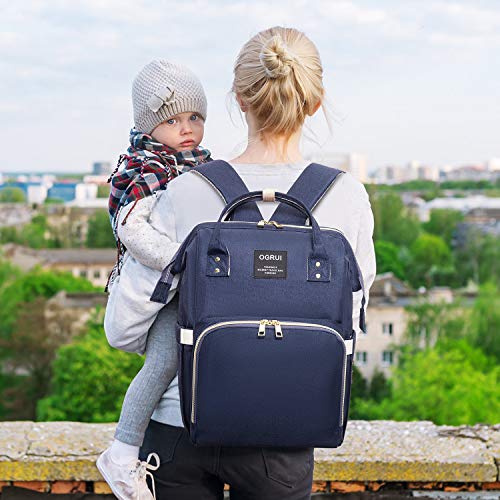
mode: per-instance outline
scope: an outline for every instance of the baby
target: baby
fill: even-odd
[[[109,278],[107,288],[111,288],[126,252],[145,265],[162,271],[172,259],[177,249],[170,239],[156,230],[149,222],[150,211],[159,191],[164,190],[170,180],[197,165],[211,160],[209,151],[198,146],[203,138],[207,107],[206,97],[199,79],[185,67],[162,60],[154,60],[143,68],[134,80],[132,94],[135,126],[130,133],[130,145],[127,155],[121,155],[116,170],[110,178],[111,186],[109,205],[110,218],[119,251],[118,261]],[[155,407],[177,372],[177,348],[175,334],[175,323],[177,315],[177,301],[172,300],[166,307],[172,320],[170,329],[148,334],[145,363],[128,388],[112,445],[97,459],[97,467],[118,499],[153,499],[144,477],[150,474],[148,469],[157,467],[138,459],[139,450],[147,427]],[[125,161],[125,168],[119,170],[120,164]],[[153,454],[156,461],[159,466],[159,457]]]

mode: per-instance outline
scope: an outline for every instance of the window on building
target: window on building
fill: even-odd
[[[85,269],[81,269],[79,273],[80,277],[85,278],[87,278],[87,270]]]
[[[354,354],[356,355],[355,358],[356,363],[363,365],[367,364],[367,352],[365,351],[358,351]]]
[[[383,351],[382,354],[382,363],[386,365],[392,365],[393,363],[393,352],[391,351]]]
[[[389,335],[393,335],[393,324],[391,323],[383,323],[382,326],[382,333],[385,334]]]
[[[101,276],[101,271],[98,269],[97,269],[93,271],[93,276],[95,279],[99,279]]]

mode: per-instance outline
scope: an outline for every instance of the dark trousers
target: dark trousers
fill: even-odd
[[[314,448],[273,448],[208,446],[196,447],[191,443],[186,429],[161,423],[151,420],[146,432],[144,442],[140,451],[140,459],[145,461],[149,453],[156,452],[160,458],[160,469],[153,471],[157,500],[223,500],[223,489],[225,483],[230,485],[230,500],[305,500],[311,498],[314,464]]]

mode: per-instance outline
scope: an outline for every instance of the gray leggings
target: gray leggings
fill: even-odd
[[[151,328],[149,332],[146,347],[146,358],[143,366],[131,383],[128,389],[123,403],[120,418],[115,433],[115,438],[121,442],[136,446],[142,445],[146,429],[150,421],[153,412],[162,396],[177,373],[178,364],[177,353],[177,344],[175,334],[175,325],[177,320],[178,304],[178,293],[165,307],[167,311],[162,311],[164,317],[162,323],[166,328]]]

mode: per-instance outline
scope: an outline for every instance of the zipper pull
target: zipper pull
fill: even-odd
[[[268,320],[266,319],[262,319],[264,320],[260,320],[259,330],[258,333],[258,337],[265,337],[266,330],[266,325],[268,324]]]
[[[273,225],[278,229],[280,229],[284,226],[283,225],[271,220],[271,221],[268,222]]]
[[[275,329],[275,335],[276,339],[282,339],[283,337],[283,335],[280,323],[278,320],[272,320],[272,324],[274,325]]]
[[[263,227],[267,224],[268,224],[268,221],[264,220],[260,220],[257,224],[257,226],[262,228]]]

